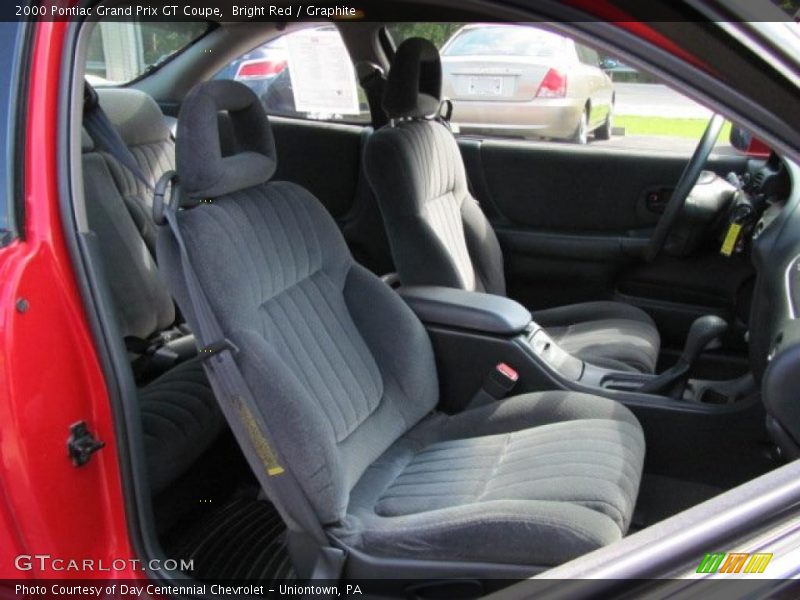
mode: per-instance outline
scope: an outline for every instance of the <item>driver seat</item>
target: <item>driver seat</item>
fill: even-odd
[[[445,123],[433,116],[440,112],[442,73],[439,52],[432,43],[422,38],[410,38],[398,48],[385,86],[383,107],[392,123],[373,134],[366,147],[365,162],[366,175],[375,193],[383,217],[399,278],[403,285],[435,285],[500,295],[506,295],[502,252],[494,231],[468,187],[464,164],[455,140]],[[637,307],[617,302],[589,302],[534,312],[534,318],[563,349],[586,362],[618,371],[654,373],[661,338],[652,319]]]

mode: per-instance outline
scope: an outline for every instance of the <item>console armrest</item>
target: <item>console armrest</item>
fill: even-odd
[[[398,292],[420,319],[427,324],[435,324],[501,335],[515,335],[524,331],[531,321],[531,313],[518,303],[505,297],[436,286],[411,286],[399,288]]]

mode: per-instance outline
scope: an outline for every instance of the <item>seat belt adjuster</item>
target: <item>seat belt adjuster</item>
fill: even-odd
[[[201,360],[204,361],[216,355],[225,350],[230,350],[232,354],[236,355],[239,351],[238,347],[226,338],[209,344],[204,347],[199,349],[199,355]]]

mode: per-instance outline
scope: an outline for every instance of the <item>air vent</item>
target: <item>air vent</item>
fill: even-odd
[[[759,171],[753,178],[753,187],[756,189],[760,189],[763,185],[765,181],[766,176],[763,171]]]

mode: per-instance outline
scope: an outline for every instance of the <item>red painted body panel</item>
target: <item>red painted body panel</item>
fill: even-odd
[[[0,498],[0,578],[92,576],[88,573],[35,570],[23,573],[15,569],[13,559],[17,554],[48,554],[54,557],[111,561],[132,557],[127,531],[112,418],[106,390],[62,232],[58,203],[57,158],[57,113],[65,22],[37,23],[31,67],[26,135],[25,204],[24,238],[0,250],[0,414],[0,479],[3,483]],[[106,445],[85,467],[75,468],[68,458],[66,445],[70,424],[83,419]],[[16,306],[19,299],[27,301],[27,310],[21,312]],[[133,572],[114,572],[117,577],[137,577]],[[110,573],[96,573],[107,578]]]
[[[603,0],[566,0],[566,3],[575,7],[598,19],[612,23],[616,26],[685,61],[708,72],[710,67],[697,57],[689,53],[657,31],[645,22],[637,21],[628,13],[616,6]]]

